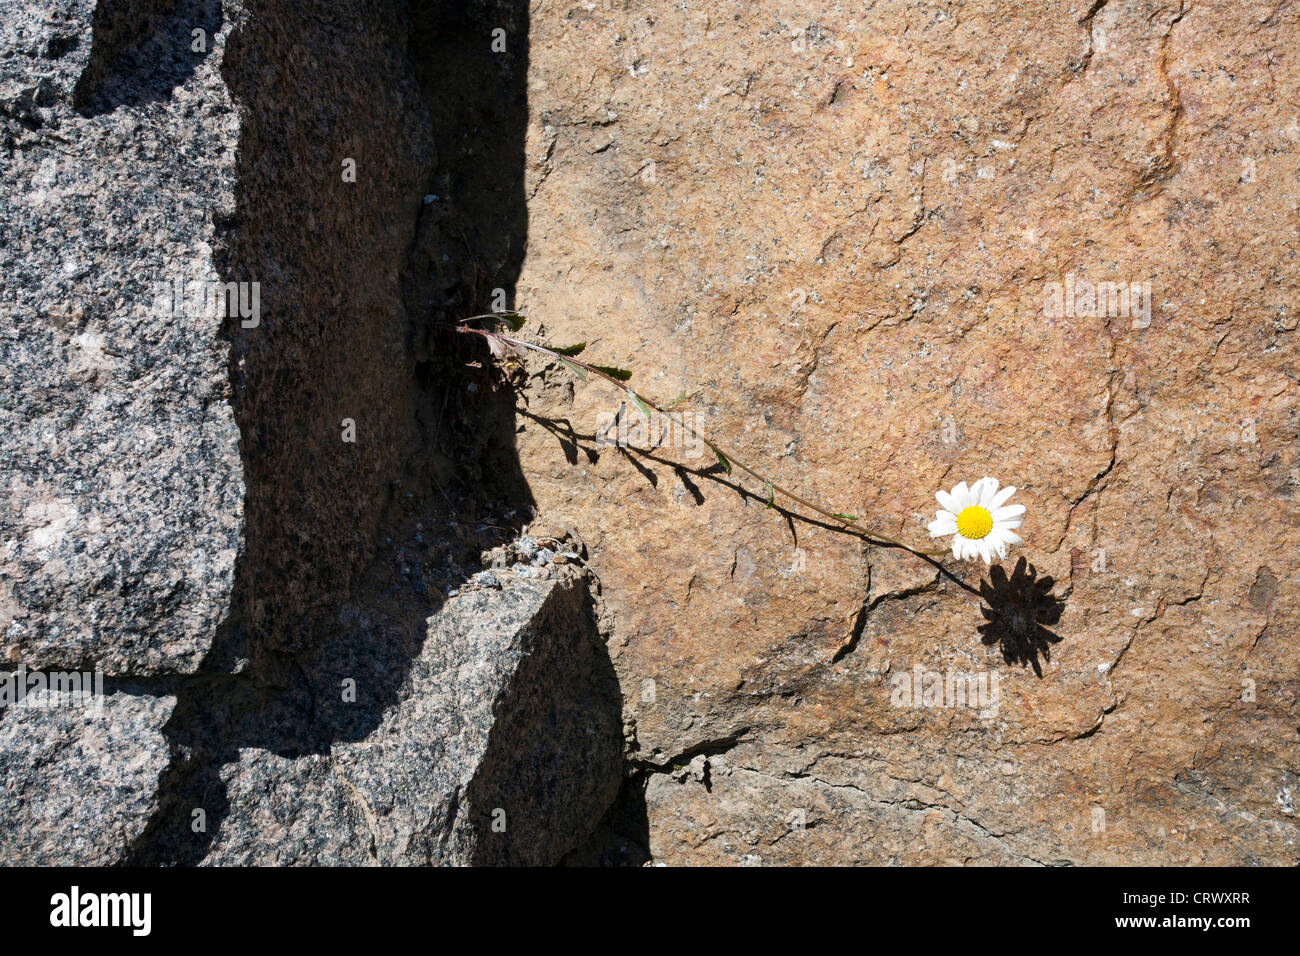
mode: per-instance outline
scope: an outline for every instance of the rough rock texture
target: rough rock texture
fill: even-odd
[[[0,304],[12,318],[0,334],[0,615],[7,667],[39,671],[102,667],[108,676],[103,712],[13,704],[0,711],[0,863],[555,863],[593,830],[621,783],[621,702],[583,573],[542,564],[494,572],[491,586],[469,585],[487,552],[513,540],[531,505],[514,457],[512,404],[447,324],[500,287],[510,299],[523,252],[526,11],[518,2],[324,2],[163,0],[39,3],[2,0],[0,13]],[[483,23],[509,30],[509,50],[495,53]],[[217,308],[209,282],[234,296]]]
[[[0,618],[7,667],[106,670],[104,713],[8,706],[0,716],[0,861],[84,863],[1297,863],[1300,683],[1296,437],[1297,11],[1286,4],[1152,0],[696,3],[338,0],[0,0],[0,309]],[[447,321],[512,303],[531,315],[529,330],[637,370],[637,388],[682,405],[719,442],[789,486],[919,544],[938,489],[993,473],[1030,508],[1015,571],[928,562],[766,506],[761,483],[723,473],[688,442],[622,455],[594,438],[618,396],[537,361],[510,373],[520,401],[485,369],[486,351]],[[232,287],[250,313],[161,299],[158,282]],[[551,566],[568,547],[593,565],[600,584]]]
[[[529,255],[519,282],[518,304],[556,344],[586,341],[592,360],[636,369],[635,385],[662,401],[683,392],[711,436],[779,481],[920,545],[939,489],[990,474],[1022,489],[1024,554],[1051,588],[946,562],[955,579],[922,560],[765,509],[762,484],[723,475],[682,447],[629,456],[592,446],[599,414],[614,412],[619,397],[600,382],[570,387],[558,373],[535,377],[520,445],[526,476],[547,519],[582,528],[604,588],[638,773],[587,861],[652,858],[669,863],[1292,863],[1300,861],[1294,794],[1300,784],[1300,551],[1296,320],[1299,11],[1286,4],[1113,0],[1031,3],[548,3],[533,13],[529,92]],[[897,694],[896,676],[955,671],[1000,679],[997,712]],[[1150,313],[1078,295],[1066,315],[1051,307],[1052,283],[1149,283]],[[994,587],[990,628],[981,613],[980,578]],[[570,422],[583,451],[554,429]]]
[[[175,707],[176,697],[144,689],[109,689],[103,698],[102,709],[65,705],[46,708],[10,707],[0,722],[0,773],[4,782],[0,803],[5,823],[0,828],[0,861],[33,865],[105,865],[117,862],[157,808],[157,782],[171,758],[167,741],[161,730]]]
[[[215,3],[185,3],[185,14],[149,19],[141,2],[132,28],[91,29],[103,17],[104,3],[35,4],[8,0],[0,8],[0,158],[0,304],[7,316],[0,338],[0,570],[0,626],[7,657],[34,667],[102,667],[110,675],[195,671],[228,610],[243,517],[243,479],[220,319],[188,303],[179,310],[159,300],[155,284],[215,276],[214,222],[233,208],[237,116],[220,69],[229,32]],[[190,53],[189,26],[207,31],[207,54]]]
[[[303,680],[274,690],[248,681],[218,682],[188,701],[186,750],[190,757],[154,830],[136,848],[138,862],[198,860],[208,864],[546,865],[556,862],[598,821],[618,792],[622,767],[621,700],[612,667],[585,605],[587,591],[579,574],[534,583],[502,570],[497,589],[466,591],[452,598],[428,619],[426,633],[414,637],[393,620],[355,606],[344,608],[333,634],[299,664]],[[198,834],[189,825],[194,806],[220,811]]]
[[[310,643],[300,624],[305,614],[347,587],[369,558],[404,462],[419,441],[413,409],[420,391],[407,345],[413,327],[404,310],[402,276],[433,157],[429,121],[406,53],[407,25],[394,4],[300,4],[248,3],[246,28],[234,33],[224,73],[241,112],[236,210],[222,248],[223,268],[233,279],[262,282],[262,318],[257,328],[236,328],[230,360],[246,464],[247,552],[240,570],[239,624],[250,636],[248,658]],[[356,182],[344,180],[344,159],[356,161]],[[355,423],[355,443],[342,440],[345,419]]]

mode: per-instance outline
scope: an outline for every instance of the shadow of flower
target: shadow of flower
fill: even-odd
[[[1050,646],[1063,639],[1047,627],[1058,624],[1066,604],[1051,593],[1055,582],[1051,575],[1039,577],[1034,566],[1021,556],[1009,578],[1002,565],[993,565],[990,574],[991,581],[981,581],[979,586],[980,596],[988,606],[980,608],[987,622],[978,628],[985,646],[1000,645],[1006,663],[1032,666],[1037,676],[1042,677],[1039,654],[1050,663]]]

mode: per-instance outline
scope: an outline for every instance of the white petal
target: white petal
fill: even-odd
[[[991,565],[991,548],[987,537],[979,542],[979,552],[986,565]]]
[[[963,555],[965,539],[959,535],[953,537],[952,548],[954,558],[958,560],[963,560]]]
[[[956,508],[948,509],[958,514],[972,503],[970,492],[966,483],[963,481],[953,488],[952,495]]]
[[[945,491],[941,490],[936,493],[936,498],[944,510],[955,514],[961,510],[952,494]]]
[[[999,560],[1005,559],[1008,551],[1008,543],[1004,535],[994,531],[988,536],[989,545],[992,551],[997,554]]]
[[[991,512],[1001,508],[1016,490],[1016,486],[1007,486],[998,491],[988,508]]]
[[[1018,517],[1024,514],[1026,510],[1025,506],[1020,504],[1003,506],[992,513],[992,517],[995,522],[1002,521]]]
[[[977,495],[975,504],[988,510],[990,510],[992,500],[998,489],[999,485],[998,481],[994,478],[986,476],[976,483]]]
[[[989,543],[991,548],[998,556],[1000,560],[1005,559],[1010,546],[1021,542],[1020,537],[1010,530],[995,528],[986,539]]]
[[[935,520],[929,523],[927,527],[932,538],[957,533],[956,519],[952,514],[946,511],[939,511]]]
[[[1018,528],[1023,524],[1023,517],[1014,517],[1016,518],[1004,519],[999,521],[995,521],[994,526],[994,531],[1007,531]]]

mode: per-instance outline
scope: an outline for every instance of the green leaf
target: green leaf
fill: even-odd
[[[628,393],[633,403],[645,418],[650,419],[652,416],[651,411],[644,401],[634,392],[629,390]]]
[[[560,361],[579,381],[586,382],[588,377],[585,369],[561,357]]]
[[[769,508],[774,508],[774,489],[772,483],[769,481],[764,485],[767,496],[766,507]]]
[[[525,323],[526,319],[523,315],[513,312],[493,313],[493,318],[507,325],[511,330],[516,332],[520,330]]]
[[[860,519],[858,517],[846,514],[840,514],[838,513],[833,516],[839,519],[851,522],[856,522]]]
[[[687,400],[689,394],[685,391],[683,391],[671,401],[662,406],[665,408],[671,408]]]
[[[615,367],[601,366],[591,366],[597,370],[621,382],[629,380],[632,376],[632,372],[628,370]]]
[[[730,475],[732,471],[731,464],[725,456],[717,448],[710,446],[712,449],[717,459],[718,463],[723,469],[726,474]]]
[[[586,343],[584,342],[572,346],[562,347],[552,347],[551,350],[557,354],[567,356],[575,356],[581,353],[586,348]]]

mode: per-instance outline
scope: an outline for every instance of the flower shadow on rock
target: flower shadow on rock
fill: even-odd
[[[1066,603],[1051,593],[1056,580],[1050,575],[1039,577],[1035,568],[1021,556],[1009,578],[1002,565],[994,565],[990,572],[991,581],[980,581],[979,592],[986,605],[980,608],[987,622],[978,627],[985,646],[1000,645],[1006,663],[1031,666],[1038,677],[1042,677],[1039,655],[1049,662],[1051,645],[1061,642],[1062,637],[1047,628],[1057,625],[1062,615]]]

